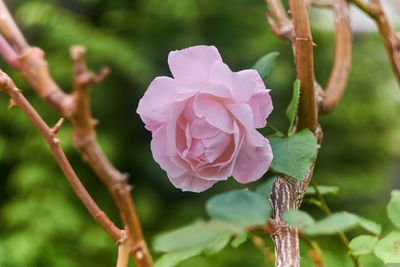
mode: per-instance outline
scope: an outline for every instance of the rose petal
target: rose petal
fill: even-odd
[[[255,91],[267,90],[266,89],[265,84],[261,77],[257,71],[253,69],[246,69],[248,70],[243,70],[235,73],[241,76],[254,82],[255,84]]]
[[[205,87],[200,90],[200,92],[209,94],[217,97],[220,98],[221,101],[225,101],[233,96],[232,95],[232,94],[228,87],[224,86],[226,85],[219,84],[217,85],[210,85]]]
[[[253,115],[254,125],[255,128],[264,128],[266,125],[266,120],[268,116],[269,116],[273,109],[273,106],[271,97],[269,94],[269,90],[265,90],[263,91],[259,91],[252,95],[252,96],[247,103],[251,107]]]
[[[204,138],[208,138],[216,135],[221,131],[215,127],[211,125],[203,118],[197,118],[191,122],[191,131],[193,138],[201,139]]]
[[[204,117],[207,122],[213,126],[224,132],[229,133],[233,133],[233,120],[231,116],[224,106],[220,103],[212,99],[206,94],[197,94],[194,99],[194,110],[195,114],[199,117]]]
[[[204,144],[205,150],[204,154],[207,161],[211,163],[221,156],[221,155],[226,149],[231,142],[233,136],[222,132],[219,132],[217,135],[210,138],[206,138],[201,140]]]
[[[243,138],[239,131],[239,128],[235,122],[234,124],[234,132],[231,142],[225,150],[225,152],[217,159],[212,164],[208,163],[203,164],[198,166],[198,168],[194,170],[196,174],[200,177],[204,179],[211,180],[224,180],[228,177],[232,175],[232,172],[234,165],[235,160],[240,148],[243,141]]]
[[[236,73],[242,76],[251,80],[256,84],[256,88],[255,92],[251,97],[247,103],[251,108],[253,112],[254,126],[256,128],[262,128],[266,126],[266,118],[269,116],[273,109],[272,100],[269,94],[270,90],[266,88],[264,83],[258,72],[256,70],[248,69]]]
[[[209,80],[211,84],[216,85],[224,85],[230,89],[233,97],[236,102],[246,102],[255,91],[256,85],[253,81],[242,76],[236,73],[232,72],[226,64],[222,62],[214,62],[211,68],[210,72],[210,76]]]
[[[243,183],[248,183],[257,180],[263,176],[267,171],[271,163],[273,157],[271,148],[267,139],[260,134],[259,134],[258,138],[265,144],[262,146],[251,146],[248,142],[244,142],[238,154],[233,171],[232,175],[238,182]]]
[[[167,136],[166,132],[166,125],[153,132],[153,138],[151,142],[151,149],[153,156],[155,160],[160,166],[160,167],[166,171],[169,177],[174,177],[182,175],[185,171],[181,166],[177,166],[174,162],[171,161],[169,156],[166,153]]]
[[[167,124],[167,141],[168,141],[166,145],[166,154],[172,156],[176,155],[177,143],[185,142],[185,135],[183,132],[183,137],[177,138],[177,130],[178,126],[177,123],[181,114],[182,114],[183,110],[185,106],[185,102],[176,102],[170,106],[169,122]],[[185,145],[179,144],[181,148]]]
[[[198,177],[192,175],[187,172],[177,177],[170,177],[170,181],[172,182],[175,187],[179,188],[183,191],[201,192],[209,188],[214,185],[217,181],[207,180],[202,179]]]
[[[183,87],[173,79],[168,77],[157,77],[152,81],[147,90],[145,94],[139,102],[137,112],[141,117],[143,121],[151,131],[155,131],[161,124],[168,121],[169,119],[168,111],[165,107],[175,102],[184,100],[193,96],[196,92],[183,92]]]
[[[253,117],[252,110],[249,105],[245,104],[227,104],[226,107],[235,117],[238,122],[243,126],[248,129],[254,128],[253,123]]]
[[[212,46],[203,46],[196,46],[181,50],[178,50],[170,52],[168,58],[168,62],[171,72],[175,79],[187,85],[203,85],[203,86],[207,84],[210,68],[213,62],[216,61],[222,62],[221,57],[216,47]]]

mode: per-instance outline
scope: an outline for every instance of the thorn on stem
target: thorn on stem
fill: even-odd
[[[65,120],[63,117],[59,119],[59,120],[51,130],[53,134],[57,134],[63,124]]]
[[[55,144],[58,145],[60,144],[60,140],[57,138],[55,137],[52,139]]]
[[[8,110],[9,110],[15,106],[17,106],[17,105],[13,99],[10,99],[9,106],[8,105]]]

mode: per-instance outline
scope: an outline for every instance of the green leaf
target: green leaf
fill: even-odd
[[[335,186],[331,186],[319,185],[317,186],[320,193],[320,194],[324,195],[325,194],[338,194],[339,190],[339,187]],[[316,191],[314,187],[313,186],[309,186],[306,191],[307,196],[308,195],[312,195],[316,194]]]
[[[287,224],[293,227],[295,227],[301,230],[306,229],[304,228],[311,227],[315,222],[314,220],[307,212],[299,210],[289,210],[283,213],[283,217]]]
[[[358,221],[354,215],[346,213],[335,213],[317,222],[310,226],[303,229],[303,232],[308,235],[328,235],[337,233],[341,231],[345,231],[356,226]]]
[[[213,242],[203,249],[201,253],[202,255],[209,256],[217,253],[227,246],[226,245],[229,243],[230,239],[231,240],[232,234],[231,232],[227,232],[218,236]]]
[[[270,214],[271,208],[268,202],[262,197],[256,193],[244,190],[235,190],[229,192],[217,195],[208,200],[206,205],[206,209],[211,218],[212,218],[233,223],[240,226],[245,227],[252,225],[260,225],[265,223]]]
[[[268,199],[268,196],[270,192],[274,181],[277,176],[275,175],[271,177],[269,177],[267,181],[262,183],[255,189],[255,193],[257,193],[261,196],[266,199]]]
[[[353,215],[357,217],[356,218],[359,226],[372,233],[376,235],[380,235],[382,229],[381,225],[376,223],[376,222],[370,220],[359,216],[357,215]]]
[[[298,80],[296,80],[293,85],[293,93],[292,98],[286,110],[286,114],[288,118],[290,123],[288,132],[288,136],[292,134],[292,131],[296,118],[298,107],[300,95],[300,81]]]
[[[194,256],[201,254],[201,252],[203,248],[199,247],[188,249],[168,253],[159,258],[155,263],[155,267],[173,267],[185,260]]]
[[[366,235],[361,235],[351,240],[349,244],[351,251],[352,254],[356,256],[367,254],[373,252],[374,248],[378,241],[378,239],[376,236]]]
[[[232,240],[231,245],[232,247],[236,248],[238,247],[246,241],[247,241],[248,237],[248,233],[246,232],[244,232],[239,234]]]
[[[375,247],[374,251],[377,257],[379,257],[385,264],[392,263],[400,263],[400,251],[399,247],[400,241],[400,233],[398,232],[391,232],[390,234],[378,241],[378,242]]]
[[[169,252],[182,250],[192,248],[200,248],[204,249],[211,244],[212,244],[221,238],[221,235],[225,235],[226,233],[230,233],[232,235],[239,232],[238,228],[234,225],[219,221],[212,220],[208,222],[200,222],[186,226],[182,228],[164,233],[157,236],[154,241],[154,249],[158,251],[165,252]]]
[[[391,194],[391,199],[387,207],[387,211],[389,219],[390,219],[394,226],[395,226],[400,229],[400,190],[393,190]]]
[[[252,69],[253,69],[257,70],[262,79],[264,79],[268,77],[272,71],[275,65],[275,60],[279,54],[279,52],[272,52],[262,57],[253,65]]]
[[[155,264],[155,267],[172,267],[189,258],[198,255],[209,256],[217,253],[227,246],[235,232],[231,230],[236,228],[223,222],[215,221],[211,221],[209,222],[204,222],[196,223],[174,231],[163,234],[156,238],[154,245],[155,249],[159,251],[169,252],[161,257]]]
[[[311,166],[316,158],[317,144],[317,140],[309,129],[305,129],[297,133],[286,138],[272,138],[269,140],[273,153],[273,159],[270,167],[273,171],[284,174],[303,181],[305,178]]]

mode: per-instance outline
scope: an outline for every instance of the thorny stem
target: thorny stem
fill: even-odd
[[[324,197],[319,190],[317,184],[313,181],[311,181],[311,183],[315,190],[316,194],[320,201],[320,205],[317,207],[320,207],[322,211],[324,211],[327,216],[333,215]],[[349,252],[351,251],[351,250],[349,246],[349,241],[345,233],[341,231],[337,233],[348,252],[349,256],[350,256],[355,267],[359,267],[358,256],[355,256]]]
[[[315,81],[314,84],[315,97],[320,113],[327,113],[331,111],[335,108],[343,94],[349,75],[351,64],[351,56],[352,38],[349,15],[349,7],[346,0],[333,0],[332,2],[323,2],[328,4],[326,7],[332,8],[334,12],[335,26],[335,45],[334,64],[330,76],[327,87],[325,91],[322,90],[320,85]],[[285,40],[292,46],[294,54],[296,54],[295,43],[295,35],[293,21],[290,20],[280,0],[266,0],[269,9],[272,13],[267,12],[267,19],[271,26],[273,33],[280,38]],[[320,2],[318,1],[308,0],[307,5]]]
[[[126,228],[130,251],[139,267],[153,267],[153,262],[142,233],[141,227],[131,195],[131,188],[127,183],[128,175],[120,172],[114,167],[104,154],[98,144],[95,131],[95,120],[91,117],[89,86],[98,83],[108,74],[108,68],[103,68],[97,75],[87,71],[85,59],[85,49],[79,46],[72,48],[71,55],[75,63],[74,88],[72,95],[63,92],[51,77],[43,51],[39,48],[29,46],[9,12],[4,2],[0,0],[0,30],[18,55],[18,67],[21,72],[35,90],[48,104],[72,123],[73,129],[73,138],[75,145],[84,155],[87,161],[97,175],[107,187],[111,193],[118,209],[122,220]]]
[[[313,44],[310,27],[306,2],[303,0],[289,0],[290,9],[293,20],[295,32],[296,64],[297,77],[300,82],[300,96],[298,112],[298,116],[297,131],[307,128],[314,132],[318,124],[317,119],[318,112],[315,99],[314,84],[314,74],[313,51]]]
[[[48,144],[52,152],[54,157],[59,165],[71,186],[79,198],[92,216],[115,241],[123,243],[124,235],[123,231],[117,228],[107,216],[97,205],[86,190],[73,169],[65,155],[59,143],[59,141],[55,134],[56,130],[50,129],[40,116],[25,98],[19,89],[15,85],[11,79],[4,72],[0,70],[0,91],[1,91],[9,95],[14,102],[24,113],[41,134]]]

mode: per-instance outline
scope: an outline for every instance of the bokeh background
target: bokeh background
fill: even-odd
[[[134,186],[133,194],[149,246],[155,234],[187,224],[197,219],[206,217],[204,206],[206,200],[217,193],[238,188],[253,188],[258,184],[241,185],[233,181],[219,183],[204,193],[183,193],[171,185],[166,175],[153,160],[150,149],[151,134],[145,130],[136,110],[139,99],[155,76],[170,75],[166,59],[169,51],[200,44],[216,45],[225,61],[235,71],[251,67],[258,58],[269,52],[280,51],[276,67],[266,84],[270,88],[275,108],[268,122],[284,131],[289,127],[284,112],[289,101],[295,74],[292,52],[287,44],[273,36],[265,19],[266,4],[263,0],[61,0],[31,1],[6,1],[30,43],[44,48],[54,79],[67,91],[71,89],[72,67],[68,48],[74,44],[82,44],[88,47],[88,63],[91,69],[97,70],[103,65],[111,66],[113,72],[103,83],[92,89],[93,115],[100,120],[97,130],[101,146],[118,169],[131,173],[130,181]],[[117,251],[114,243],[91,218],[72,191],[51,155],[44,141],[17,107],[7,111],[8,97],[0,94],[0,267],[39,267],[114,266]],[[377,221],[388,231],[392,228],[386,218],[385,208],[391,189],[400,187],[400,91],[394,79],[381,41],[374,27],[355,26],[353,65],[347,89],[340,104],[334,112],[319,119],[324,131],[324,140],[316,168],[314,178],[319,184],[340,186],[338,196],[329,196],[327,200],[333,211],[347,210]],[[326,84],[332,64],[333,48],[332,14],[328,11],[312,10],[313,29],[316,77],[322,85]],[[272,265],[264,260],[264,253],[250,241],[238,249],[226,248],[222,253],[208,258],[196,257],[181,264],[180,267],[259,267]],[[71,143],[70,128],[67,122],[59,133],[63,148],[82,181],[99,205],[117,222],[118,218],[109,194],[85,163]],[[29,100],[51,126],[60,118],[39,99],[19,73],[9,68],[1,60],[0,67],[10,74]],[[326,267],[352,265],[337,237],[317,238],[323,250]],[[360,259],[367,266],[384,266],[375,256],[365,256]],[[306,245],[302,243],[302,266],[312,266]],[[318,218],[323,213],[306,202],[302,207]],[[363,232],[355,230],[349,233],[350,237]],[[269,237],[265,237],[266,244],[271,245]],[[358,14],[355,21],[363,18]],[[261,181],[268,179],[268,173]]]

